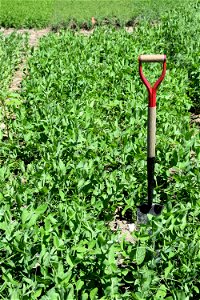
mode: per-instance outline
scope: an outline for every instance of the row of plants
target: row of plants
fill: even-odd
[[[169,15],[163,16],[161,25],[163,30],[164,39],[168,55],[170,58],[173,64],[176,64],[177,68],[184,69],[187,73],[187,78],[185,82],[185,86],[187,87],[187,94],[192,101],[192,110],[197,113],[200,112],[200,99],[199,95],[200,85],[200,75],[199,71],[200,53],[199,51],[200,47],[200,13],[199,15],[200,2],[198,0],[192,4],[192,9],[188,11],[188,6],[186,5],[181,10],[173,12],[171,19]]]
[[[9,92],[9,88],[11,84],[14,75],[20,64],[21,63],[27,49],[27,36],[22,36],[13,34],[6,36],[0,33],[0,67],[1,65],[0,72],[0,135],[1,139],[8,136],[9,132],[8,119],[12,119],[13,115],[10,113],[9,106],[14,104],[16,107],[18,95],[13,96],[13,93]]]
[[[199,164],[200,160],[199,131],[190,121],[189,109],[193,106],[189,96],[190,82],[187,68],[197,59],[195,52],[198,46],[198,40],[194,30],[199,27],[197,5],[190,5],[183,11],[173,11],[163,16],[162,22],[150,23],[144,19],[131,35],[124,30],[117,31],[112,28],[97,28],[91,36],[83,36],[70,32],[60,32],[59,36],[52,33],[42,39],[38,48],[32,51],[28,64],[28,73],[23,82],[17,105],[9,108],[16,116],[16,120],[8,120],[10,134],[8,139],[1,140],[0,197],[0,249],[1,263],[0,294],[2,299],[161,299],[198,299],[199,292],[200,248],[199,241],[200,179]],[[138,76],[138,56],[142,53],[166,53],[168,66],[166,77],[158,92],[156,186],[155,201],[164,203],[165,208],[160,218],[150,218],[149,223],[132,234],[135,239],[135,244],[128,242],[110,229],[109,222],[115,218],[116,209],[122,207],[122,218],[126,219],[126,212],[131,211],[132,222],[136,222],[136,206],[146,200],[146,147],[147,93]],[[144,65],[145,74],[152,82],[160,75],[161,65]]]
[[[21,61],[23,52],[24,52],[27,47],[27,38],[24,36],[13,34],[12,34],[8,36],[3,35],[3,33],[0,33],[0,63],[1,67],[0,80],[0,86],[1,92],[4,91],[8,90],[8,88],[11,82],[14,72],[17,68]]]

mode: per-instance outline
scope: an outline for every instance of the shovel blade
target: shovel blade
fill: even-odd
[[[137,212],[137,223],[142,224],[146,224],[148,221],[148,214],[154,215],[155,216],[159,216],[161,213],[164,207],[163,205],[157,204],[153,204],[151,205],[147,204],[143,204],[139,206],[138,205]]]

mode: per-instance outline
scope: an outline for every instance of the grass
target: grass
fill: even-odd
[[[35,27],[42,27],[60,24],[61,23],[68,23],[74,18],[79,25],[85,22],[89,23],[93,15],[99,22],[106,17],[109,19],[116,18],[121,25],[132,21],[139,16],[144,16],[150,18],[157,18],[170,9],[183,5],[181,0],[174,1],[170,0],[151,1],[147,0],[133,0],[135,1],[127,0],[94,1],[88,0],[89,1],[53,0],[1,0],[0,5],[0,25],[4,27],[26,27],[30,28]],[[183,3],[186,4],[188,0]]]

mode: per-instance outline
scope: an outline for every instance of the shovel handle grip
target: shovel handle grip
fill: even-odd
[[[140,77],[143,82],[147,88],[149,96],[149,107],[155,107],[156,105],[156,92],[158,87],[161,83],[165,76],[166,72],[166,55],[162,54],[164,55],[140,55],[139,58],[139,71]],[[142,63],[145,62],[162,62],[163,64],[162,72],[161,75],[154,84],[152,87],[151,85],[145,77],[143,73],[142,67]]]
[[[140,55],[139,57],[139,61],[142,62],[164,62],[166,59],[166,55],[162,54],[163,55]]]

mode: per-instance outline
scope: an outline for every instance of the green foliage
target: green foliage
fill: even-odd
[[[13,75],[15,70],[20,62],[21,62],[22,54],[23,50],[25,50],[27,46],[27,38],[20,35],[16,35],[15,32],[8,36],[3,36],[0,32],[0,63],[1,67],[0,72],[0,93],[7,90],[10,84]]]
[[[190,67],[188,69],[188,75],[189,83],[188,90],[188,94],[191,99],[193,103],[193,109],[196,113],[200,113],[200,67],[199,69],[200,63],[200,53],[197,52],[194,60]]]
[[[49,25],[53,12],[53,8],[54,0],[13,0],[15,1],[7,0],[1,0],[0,7],[0,25],[7,28],[11,27],[18,28],[31,28],[38,27],[40,28]]]
[[[170,19],[168,14],[162,18],[162,26],[164,30],[163,33],[165,37],[165,44],[167,49],[167,53],[169,54],[172,61],[174,63],[180,68],[185,68],[188,74],[188,78],[185,84],[187,87],[187,92],[190,98],[193,102],[193,108],[196,112],[200,111],[200,100],[199,96],[200,84],[200,74],[199,70],[200,56],[199,47],[200,49],[200,16],[199,12],[200,6],[200,2],[196,0],[196,2],[188,12],[188,7],[187,5],[179,11],[175,11],[169,15],[172,17]]]
[[[101,1],[91,0],[84,1],[70,0],[1,0],[0,5],[0,25],[4,27],[10,27],[21,28],[19,27],[29,28],[51,26],[55,28],[76,27],[85,27],[90,25],[91,17],[94,16],[100,24],[112,24],[117,26],[126,24],[129,25],[134,25],[134,19],[139,16],[144,16],[152,19],[157,18],[165,12],[178,6],[182,6],[183,4],[181,0],[176,0],[176,2],[172,0],[133,0],[135,1],[127,0],[99,0]],[[185,0],[184,5],[190,0]]]
[[[10,94],[11,100],[9,110],[16,115],[15,120],[9,120],[9,138],[0,141],[0,251],[1,261],[0,296],[5,299],[135,299],[139,300],[146,299],[198,299],[199,292],[200,260],[199,202],[200,180],[199,164],[200,160],[199,131],[190,125],[190,116],[188,112],[192,104],[188,96],[188,62],[196,59],[192,50],[186,56],[184,42],[180,46],[181,58],[178,54],[178,44],[172,44],[169,37],[173,38],[177,33],[176,29],[168,30],[174,23],[179,22],[178,12],[174,10],[174,15],[169,14],[175,21],[168,24],[167,16],[163,16],[163,22],[152,24],[144,20],[131,35],[124,30],[115,31],[111,28],[97,29],[93,35],[87,37],[64,31],[57,35],[53,33],[42,39],[38,48],[32,51],[28,64],[28,75],[23,81],[21,95]],[[129,208],[135,221],[136,205],[144,201],[147,193],[146,178],[146,143],[147,93],[138,76],[138,56],[142,53],[166,53],[168,58],[168,69],[165,79],[158,92],[157,139],[157,152],[155,201],[163,201],[166,206],[160,218],[150,218],[148,225],[141,226],[139,231],[135,233],[136,244],[129,244],[109,229],[108,222],[113,219],[117,207],[122,206],[124,214]],[[161,71],[160,65],[144,65],[145,74],[152,82],[158,77]],[[195,18],[196,8],[191,6],[189,11]],[[194,41],[194,50],[199,43]]]
[[[12,119],[9,107],[15,107],[21,104],[20,98],[18,94],[8,92],[9,87],[11,83],[12,78],[19,64],[21,63],[24,51],[28,50],[27,49],[27,37],[14,34],[14,33],[7,36],[3,36],[0,32],[0,63],[1,67],[0,72],[0,140],[5,136],[9,136],[9,128],[8,124],[10,119]]]

